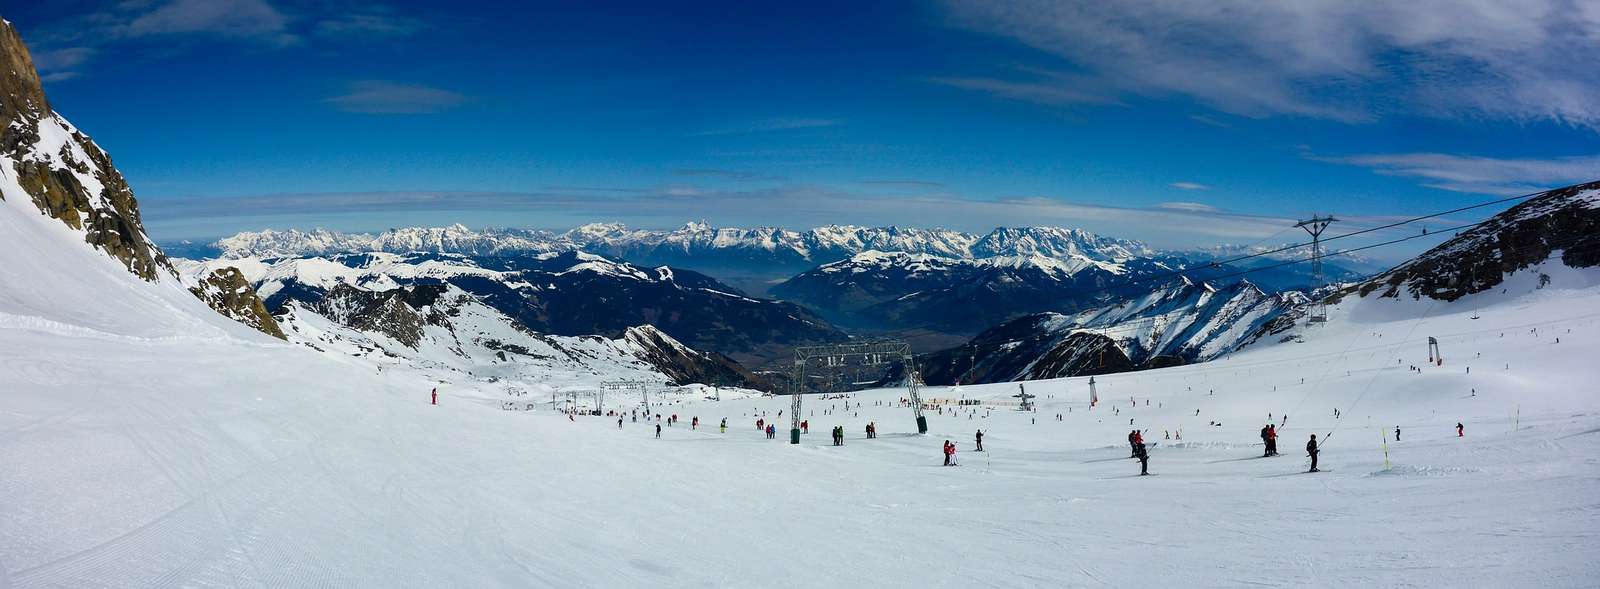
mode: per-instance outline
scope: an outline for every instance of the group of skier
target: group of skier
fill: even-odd
[[[1260,436],[1264,443],[1264,452],[1263,457],[1274,456],[1279,454],[1277,450],[1277,434],[1275,425],[1269,423],[1261,429]]]
[[[1141,476],[1148,475],[1149,452],[1140,430],[1134,429],[1126,436],[1131,449],[1130,458],[1137,459],[1141,466]],[[1279,455],[1277,447],[1278,432],[1276,424],[1268,423],[1258,433],[1264,444],[1263,458]],[[1309,472],[1320,472],[1318,465],[1321,448],[1316,435],[1311,434],[1305,448],[1310,461]],[[763,418],[758,418],[755,423],[757,430],[765,434],[768,439],[776,439],[776,424],[768,422]],[[945,439],[942,449],[945,466],[954,466],[956,447],[954,442]],[[655,438],[661,438],[663,420],[670,426],[678,421],[678,415],[672,414],[664,420],[656,413]],[[843,425],[832,428],[832,446],[844,445],[845,431]],[[984,431],[978,429],[974,436],[975,451],[983,452]],[[866,439],[877,439],[876,422],[869,422],[865,427]],[[438,392],[436,387],[430,391],[430,404],[437,405]],[[721,418],[718,431],[725,434],[727,429],[727,418]],[[1455,427],[1458,437],[1464,437],[1464,424],[1458,422]],[[809,420],[802,420],[799,426],[804,433],[809,433]],[[694,416],[691,421],[691,428],[697,430],[700,423],[699,416]],[[623,414],[617,413],[617,428],[622,429],[624,422]],[[1401,430],[1397,426],[1393,434],[1397,443],[1401,438]],[[633,421],[638,421],[636,412]],[[645,419],[650,419],[648,412]]]

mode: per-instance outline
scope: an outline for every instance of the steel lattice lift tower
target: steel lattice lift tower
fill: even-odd
[[[916,368],[909,343],[896,340],[870,342],[797,347],[795,353],[793,378],[790,385],[791,405],[791,444],[800,444],[803,398],[805,394],[844,392],[838,388],[843,382],[842,376],[849,370],[861,371],[870,368],[885,370],[894,363],[899,363],[904,374],[904,382],[920,434],[925,434],[929,431],[920,400],[920,389],[923,384]],[[810,385],[813,378],[821,379],[823,391]]]
[[[1313,279],[1312,296],[1316,297],[1316,291],[1326,285],[1322,262],[1323,253],[1320,244],[1320,235],[1330,224],[1339,220],[1330,215],[1325,217],[1314,215],[1312,219],[1299,221],[1295,226],[1306,230],[1313,238],[1311,259]],[[1326,307],[1320,298],[1315,300],[1311,309],[1308,313],[1308,324],[1327,322]]]

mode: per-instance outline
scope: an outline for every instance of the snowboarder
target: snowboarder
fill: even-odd
[[[945,440],[943,448],[944,460],[943,466],[951,466],[954,464],[955,446],[951,441]]]
[[[1315,434],[1311,434],[1308,442],[1306,446],[1306,450],[1311,460],[1309,472],[1319,472],[1317,465],[1320,451],[1318,447]]]
[[[433,388],[431,394],[431,405],[437,405],[437,388]]]
[[[1464,425],[1458,421],[1456,428],[1458,431],[1458,437],[1464,437]]]
[[[981,430],[977,430],[975,437],[976,452],[983,452],[983,439],[984,435]]]

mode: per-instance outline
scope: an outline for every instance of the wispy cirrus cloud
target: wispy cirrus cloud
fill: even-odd
[[[1210,186],[1200,183],[1185,181],[1171,182],[1169,186],[1176,189],[1193,191],[1208,190]]]
[[[125,23],[114,26],[113,30],[123,36],[132,37],[167,35],[201,34],[254,40],[272,44],[287,45],[300,43],[300,37],[288,31],[289,18],[265,0],[171,0],[133,17]],[[140,3],[124,3],[124,7]]]
[[[790,130],[823,128],[835,126],[841,124],[839,120],[824,118],[770,118],[750,122],[691,133],[690,136],[714,136],[748,134]]]
[[[946,0],[949,16],[957,26],[1014,40],[1072,64],[1077,71],[1071,76],[1022,80],[965,78],[962,87],[1033,102],[1084,102],[1100,96],[1185,97],[1224,112],[1250,117],[1299,116],[1361,122],[1392,114],[1453,118],[1487,117],[1517,121],[1548,121],[1600,129],[1600,67],[1600,8],[1593,3],[1568,0],[1527,0],[1520,2],[1461,2],[1450,0],[1323,2],[1259,2],[1251,0],[1116,2],[1085,0]]]
[[[867,179],[855,181],[859,185],[897,188],[916,188],[927,189],[942,188],[948,186],[942,182],[922,180],[900,179]]]
[[[785,180],[783,176],[747,171],[704,168],[683,168],[672,170],[672,174],[679,176],[694,177],[705,177],[718,178],[737,181],[770,181]]]
[[[346,93],[323,99],[329,104],[341,111],[364,114],[424,114],[441,112],[459,106],[467,101],[467,97],[455,92],[423,85],[381,80],[364,80],[351,83]]]
[[[271,49],[285,49],[315,45],[324,48],[374,39],[409,36],[425,29],[423,20],[402,15],[384,3],[330,1],[295,4],[291,11],[281,10],[276,2],[267,0],[124,0],[28,31],[29,46],[47,82],[81,77],[95,57],[115,47],[120,48],[142,40],[160,40],[167,53],[182,52],[196,41],[231,43]]]
[[[1305,154],[1306,159],[1330,163],[1365,167],[1384,175],[1417,179],[1425,186],[1450,191],[1510,196],[1530,193],[1557,187],[1600,179],[1600,155],[1565,157],[1543,159],[1515,158],[1508,159],[1440,153],[1393,153],[1332,156]]]

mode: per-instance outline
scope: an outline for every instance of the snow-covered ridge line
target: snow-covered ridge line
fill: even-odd
[[[219,258],[282,257],[367,252],[428,252],[485,255],[537,254],[579,250],[619,257],[630,254],[689,255],[699,252],[738,251],[784,256],[806,261],[830,261],[872,250],[917,253],[964,259],[1017,256],[1121,258],[1152,255],[1154,251],[1141,242],[1103,237],[1082,230],[1053,227],[998,228],[982,235],[936,228],[865,227],[849,225],[829,225],[798,232],[777,227],[715,228],[701,221],[670,231],[631,229],[616,223],[591,223],[563,232],[522,229],[489,228],[474,230],[460,224],[443,227],[394,228],[380,233],[346,233],[322,229],[243,232],[211,243]]]

